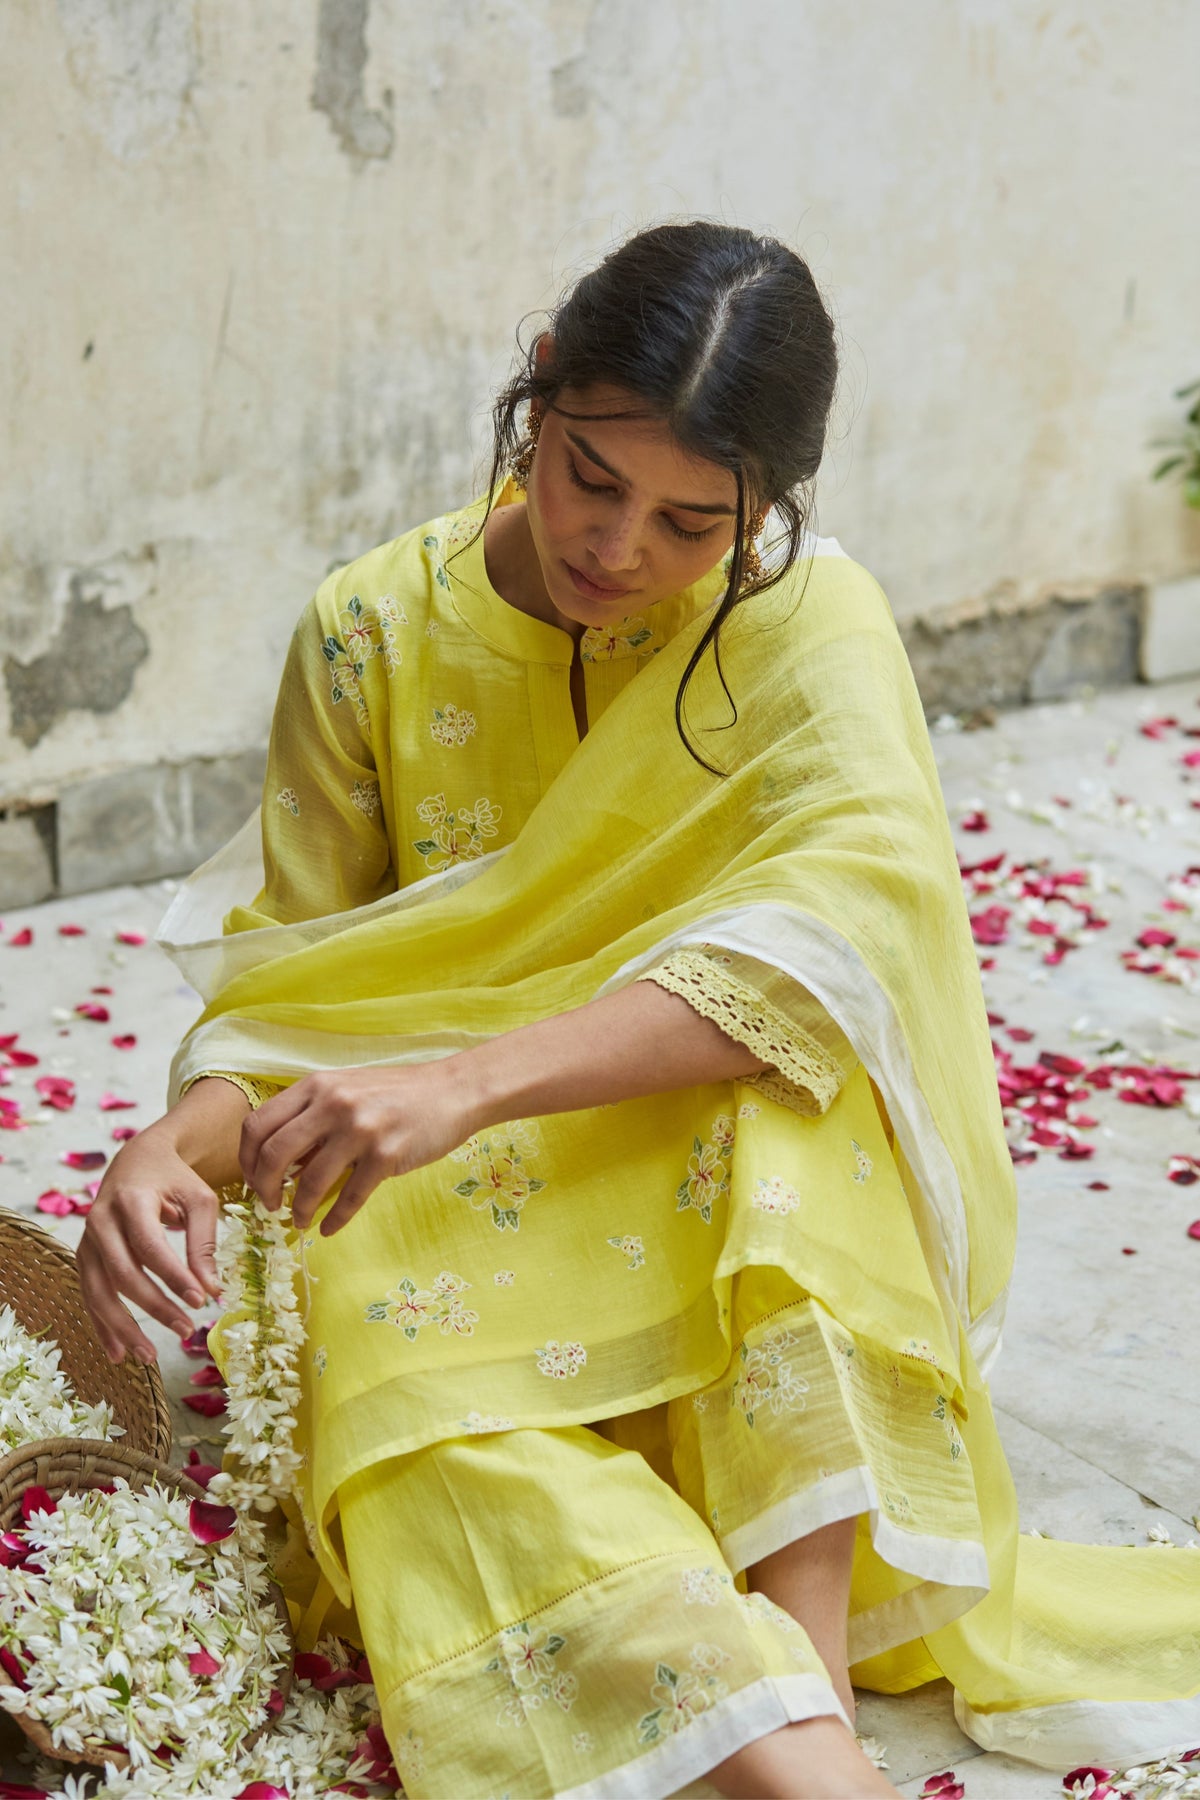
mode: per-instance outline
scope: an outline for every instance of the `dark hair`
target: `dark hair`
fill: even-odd
[[[573,286],[549,316],[550,355],[539,358],[540,333],[522,350],[521,366],[495,402],[491,493],[524,440],[517,409],[532,399],[554,409],[559,392],[605,381],[629,390],[643,404],[605,417],[660,416],[684,448],[736,474],[736,528],[725,594],[688,664],[676,696],[675,719],[687,751],[713,774],[723,774],[695,752],[682,726],[682,702],[689,680],[710,641],[714,643],[718,676],[738,718],[720,663],[719,627],[737,605],[778,582],[798,558],[812,507],[812,485],[820,463],[838,370],[834,327],[806,263],[783,243],[737,228],[705,221],[654,226],[627,239]],[[755,505],[772,506],[785,527],[761,576],[741,592],[747,521]]]

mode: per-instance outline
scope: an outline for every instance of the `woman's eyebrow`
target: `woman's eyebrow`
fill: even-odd
[[[603,458],[585,438],[564,426],[564,432],[568,439],[594,463],[615,479],[623,483],[627,480]],[[672,509],[705,514],[735,515],[737,508],[723,503],[712,504],[683,501],[663,500],[661,504]]]

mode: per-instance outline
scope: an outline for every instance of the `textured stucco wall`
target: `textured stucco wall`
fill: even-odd
[[[1200,567],[1200,524],[1169,487],[1149,485],[1146,439],[1175,420],[1171,388],[1196,376],[1200,163],[1194,72],[1200,60],[1200,11],[1187,0],[917,4],[715,0],[439,0],[2,0],[0,207],[4,245],[0,574],[0,804],[48,802],[81,782],[130,767],[234,757],[261,744],[293,617],[327,568],[467,494],[478,459],[488,391],[507,369],[514,324],[624,229],[670,214],[710,213],[786,235],[808,258],[842,325],[845,375],[820,497],[819,525],[877,573],[901,616],[994,594],[1017,600]]]

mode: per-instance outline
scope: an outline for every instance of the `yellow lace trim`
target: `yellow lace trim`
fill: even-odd
[[[230,1082],[241,1090],[250,1101],[251,1108],[255,1110],[279,1091],[279,1084],[268,1080],[222,1070],[214,1070],[203,1072],[189,1080],[185,1092],[198,1080],[210,1078],[218,1078]]]
[[[824,1114],[838,1094],[846,1078],[840,1064],[817,1041],[789,1020],[775,1007],[700,951],[683,950],[673,953],[662,966],[636,979],[652,981],[687,1000],[694,1010],[717,1023],[726,1034],[747,1046],[760,1060],[769,1061],[773,1067],[741,1078],[767,1097],[806,1117]]]

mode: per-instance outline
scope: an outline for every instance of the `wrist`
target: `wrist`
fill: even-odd
[[[447,1058],[446,1075],[454,1083],[457,1094],[464,1140],[489,1126],[521,1115],[520,1091],[514,1077],[514,1063],[511,1055],[506,1056],[502,1050],[506,1034]]]

